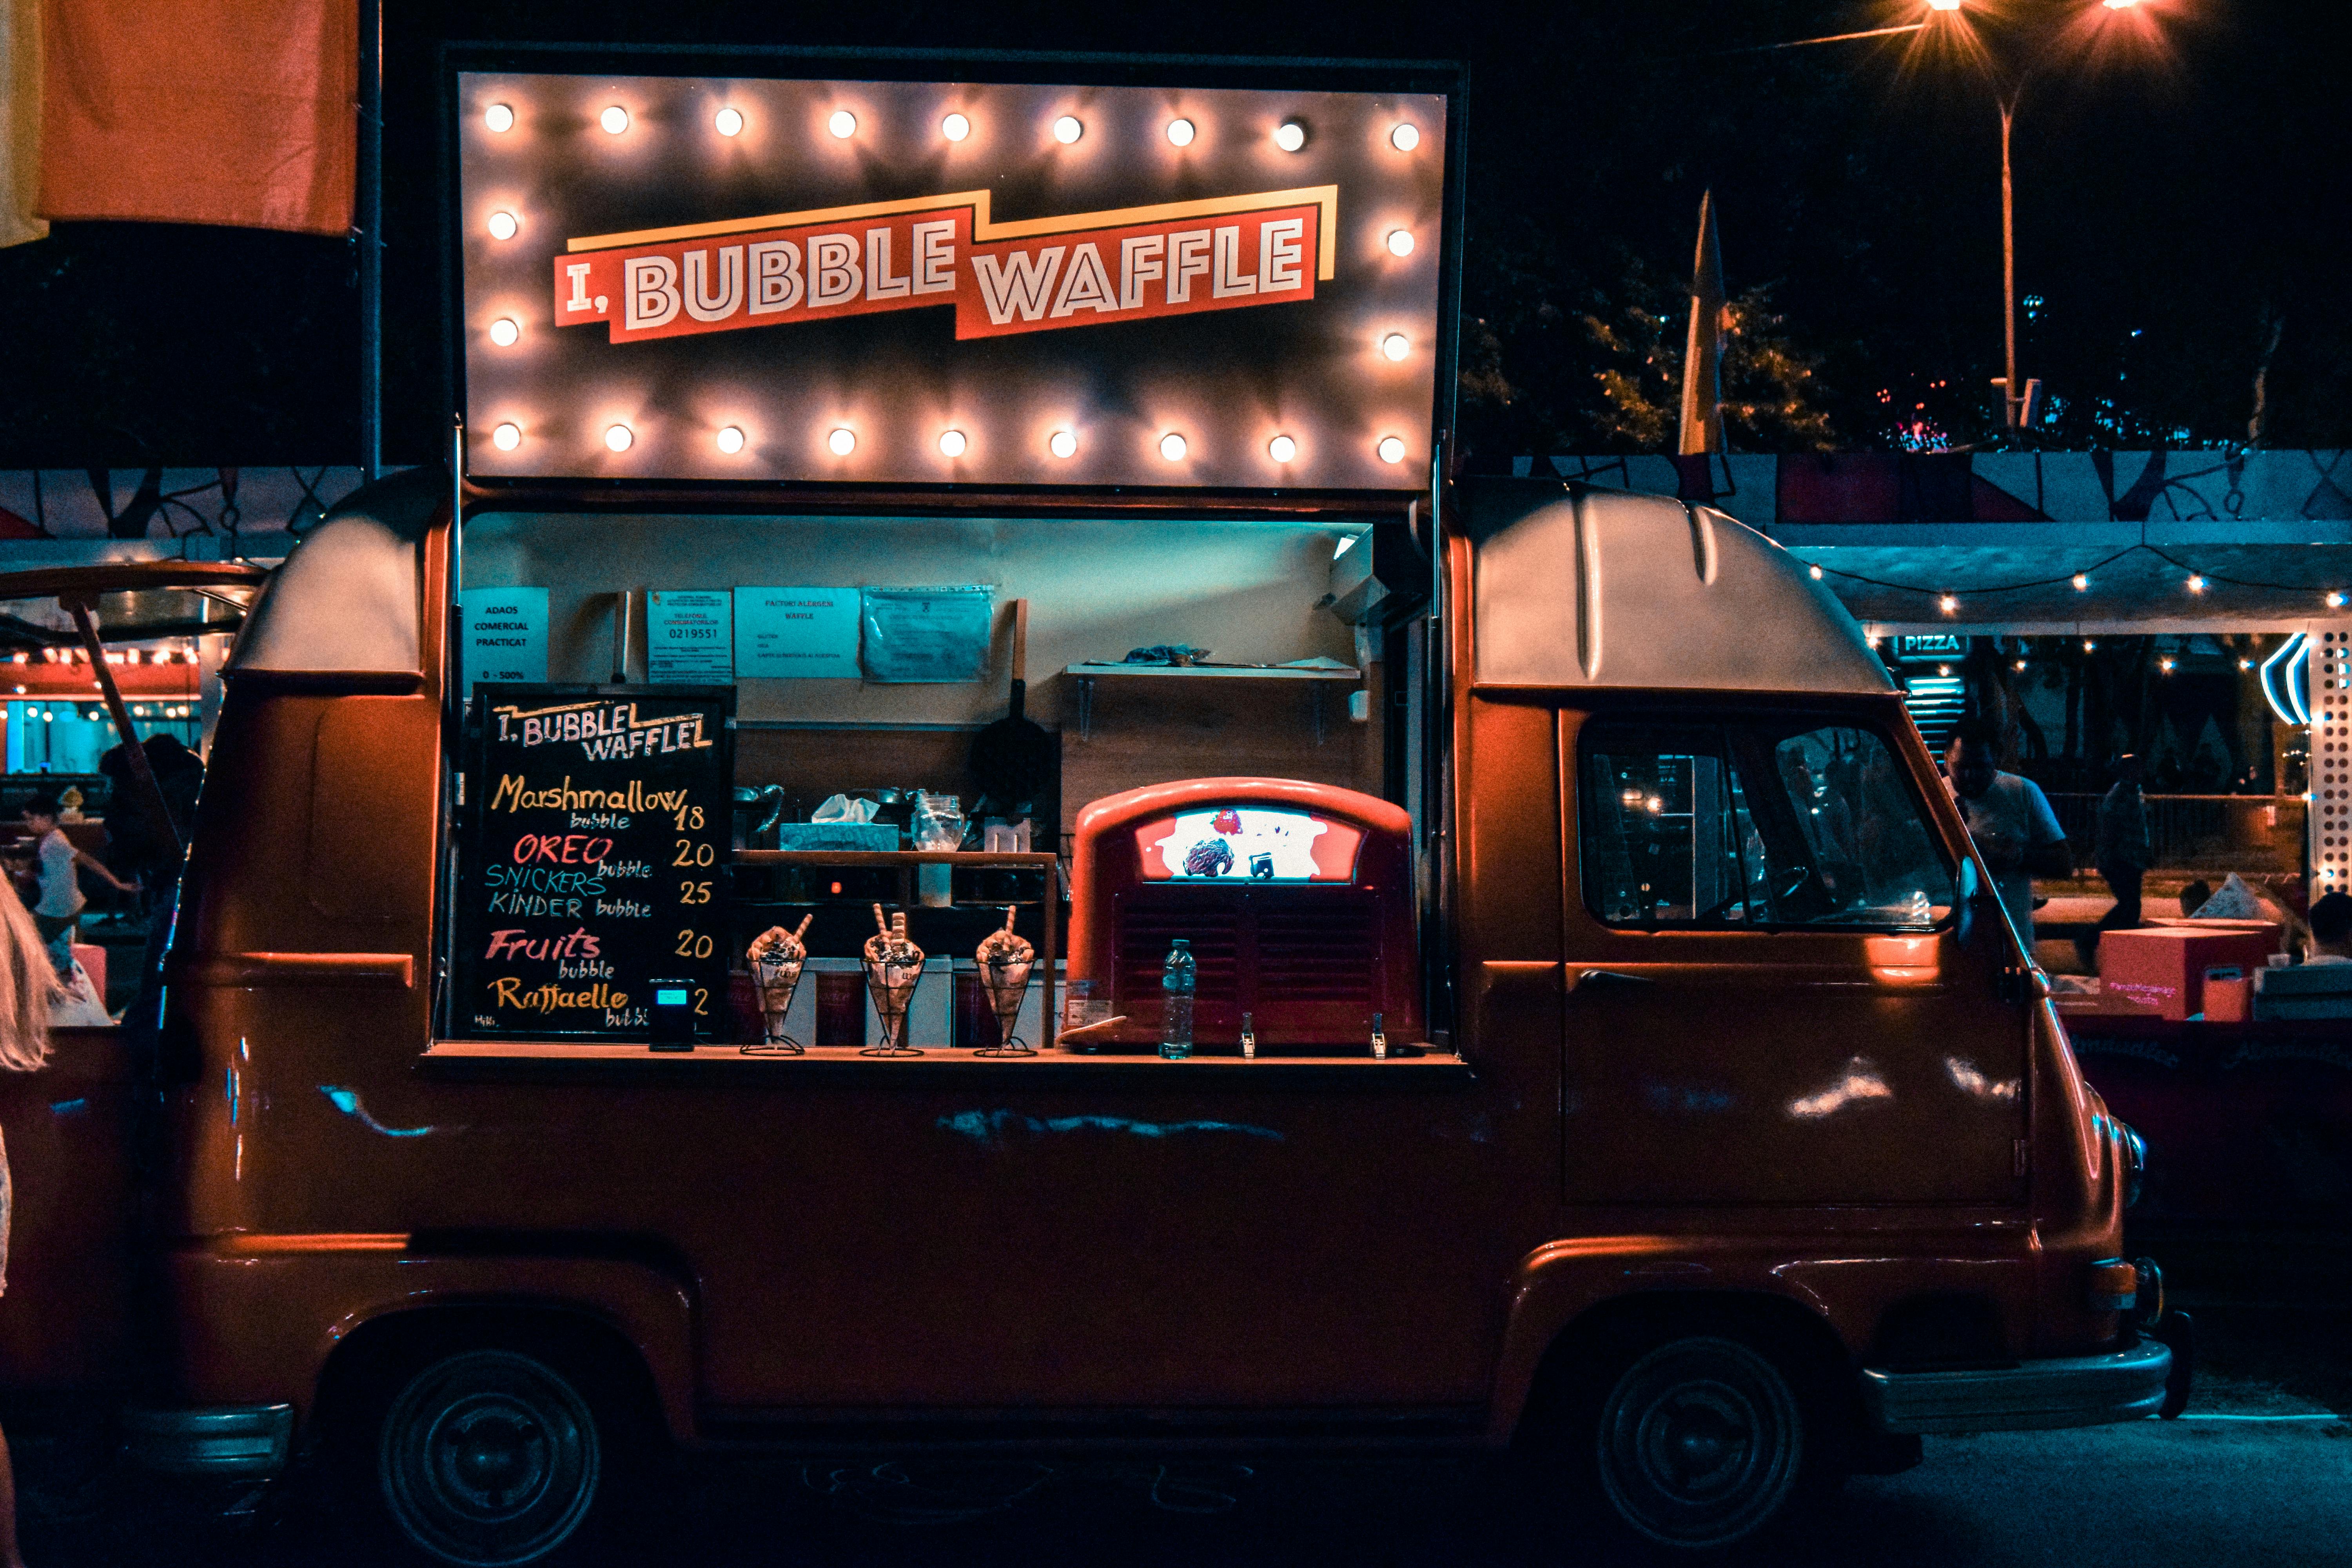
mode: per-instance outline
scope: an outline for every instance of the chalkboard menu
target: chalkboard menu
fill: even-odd
[[[726,917],[732,772],[731,687],[604,687],[508,683],[478,688],[473,701],[460,861],[455,889],[450,1025],[458,1037],[651,1040],[656,991],[683,992],[697,1034],[723,1037],[730,935]]]

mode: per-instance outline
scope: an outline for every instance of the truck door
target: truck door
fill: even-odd
[[[1563,817],[1572,837],[1563,930],[1567,978],[1564,1147],[1567,1197],[1574,1205],[2009,1203],[2021,1198],[2028,1014],[2003,976],[2018,961],[2000,923],[1965,918],[1954,897],[1960,859],[1941,841],[1902,742],[1899,710],[1876,700],[1838,712],[1780,707],[1762,698],[1733,710],[1633,700],[1561,716]]]

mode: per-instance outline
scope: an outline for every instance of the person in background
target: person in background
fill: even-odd
[[[2184,886],[2178,900],[2180,915],[2185,918],[2193,916],[2210,899],[2212,890],[2209,883],[2200,879],[2192,880]]]
[[[2153,855],[2146,801],[2141,792],[2143,767],[2137,755],[2126,753],[2116,759],[2116,781],[2097,807],[2094,865],[2110,889],[2116,904],[2098,922],[2097,931],[2137,929],[2142,922],[2142,893],[2144,878]],[[2086,967],[2095,962],[2097,936],[2093,935],[2084,953]]]
[[[49,1013],[60,988],[38,927],[18,898],[0,896],[0,1070],[37,1071],[46,1063],[49,1049]],[[13,1468],[4,1433],[0,1435],[0,1568],[24,1568],[16,1537],[16,1516]],[[13,1194],[4,1141],[0,1141],[0,1291],[4,1291]]]
[[[2352,896],[2339,891],[2326,894],[2314,903],[2308,915],[2312,941],[2305,963],[2352,963]]]
[[[1979,719],[1965,719],[1956,727],[1947,755],[1948,775],[1969,830],[1995,883],[1998,895],[2030,957],[2034,946],[2032,877],[2069,877],[2074,867],[2064,834],[2042,788],[2022,776],[2000,771],[1996,763],[1998,737],[1990,724]]]
[[[58,826],[61,805],[56,794],[45,793],[35,796],[24,808],[23,820],[26,830],[37,838],[41,896],[31,913],[59,976],[70,976],[73,972],[72,941],[78,919],[86,901],[79,887],[78,868],[87,867],[121,892],[136,891],[136,883],[124,881],[93,857],[73,846]]]

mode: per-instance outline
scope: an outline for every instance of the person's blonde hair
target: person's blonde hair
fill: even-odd
[[[50,1006],[61,988],[47,946],[30,912],[12,888],[0,890],[0,1069],[35,1071],[46,1064],[50,1049]]]

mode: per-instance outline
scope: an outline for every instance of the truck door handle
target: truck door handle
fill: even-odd
[[[1588,969],[1578,973],[1575,989],[1643,989],[1653,985],[1656,983],[1649,978],[1608,970]]]

